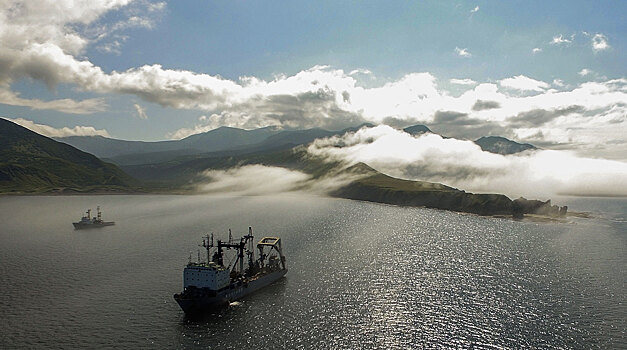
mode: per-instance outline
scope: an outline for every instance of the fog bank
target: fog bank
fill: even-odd
[[[529,151],[512,155],[501,155],[483,151],[474,142],[442,137],[435,134],[425,134],[415,137],[404,132],[382,125],[371,128],[364,128],[354,133],[348,133],[342,136],[315,140],[307,149],[310,154],[334,161],[342,160],[351,163],[363,162],[388,175],[406,179],[436,182],[473,192],[503,193],[513,198],[520,196],[546,198],[559,194],[590,196],[627,196],[627,163],[616,161],[581,157],[566,151],[543,150]]]

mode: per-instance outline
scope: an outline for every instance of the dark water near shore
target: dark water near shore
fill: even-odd
[[[449,348],[627,348],[627,199],[560,199],[558,203],[597,213],[596,219],[576,219],[564,224],[518,222],[419,208],[408,208],[307,196],[290,195],[270,197],[138,196],[0,197],[0,348],[252,348]],[[243,234],[252,225],[257,237],[272,234],[281,235],[290,270],[286,278],[235,304],[227,311],[198,320],[188,320],[171,297],[182,289],[182,270],[191,251],[195,257],[202,234],[212,232],[223,234],[231,227],[235,235]],[[105,220],[116,220],[116,226],[90,231],[74,231],[70,222],[78,220],[84,208],[102,206]]]

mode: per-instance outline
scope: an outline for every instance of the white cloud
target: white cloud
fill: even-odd
[[[50,87],[59,82],[72,82],[76,75],[93,74],[100,69],[87,62],[75,58],[83,54],[88,45],[100,42],[104,51],[117,52],[124,36],[113,33],[127,28],[140,26],[147,27],[153,22],[151,18],[142,14],[149,11],[154,17],[158,15],[155,9],[163,8],[163,4],[155,6],[149,2],[141,0],[97,0],[85,2],[79,2],[67,0],[49,1],[24,1],[14,0],[0,3],[0,41],[2,45],[0,56],[0,85],[7,87],[16,79],[26,76],[46,82]],[[122,21],[110,26],[98,22],[105,13],[126,9],[127,14]],[[110,43],[101,42],[110,37],[115,39]],[[67,79],[60,76],[64,73],[72,73]]]
[[[450,79],[449,82],[453,84],[462,85],[476,85],[477,83],[477,82],[471,79],[467,78],[463,79]]]
[[[592,41],[592,47],[595,52],[597,52],[609,49],[610,47],[606,36],[600,33],[598,33],[593,36]]]
[[[28,107],[35,110],[54,110],[65,113],[76,114],[90,114],[106,110],[107,105],[103,98],[95,98],[78,101],[70,99],[60,99],[48,101],[44,101],[37,99],[26,99],[22,98],[16,93],[12,91],[0,88],[0,103],[16,106],[21,106]]]
[[[270,125],[286,126],[299,124],[304,126],[341,125],[348,116],[360,116],[362,120],[377,124],[384,123],[390,117],[403,124],[427,124],[434,130],[451,136],[473,138],[490,134],[514,137],[521,141],[536,143],[550,147],[560,144],[564,147],[573,147],[583,152],[594,150],[599,154],[618,154],[618,149],[627,151],[627,107],[624,103],[627,98],[627,81],[622,79],[603,82],[588,82],[564,91],[552,90],[547,83],[522,76],[505,79],[500,82],[501,86],[511,88],[507,93],[500,92],[496,84],[479,84],[456,97],[438,88],[435,77],[428,73],[411,74],[396,81],[374,88],[366,88],[355,85],[354,80],[341,71],[325,69],[314,69],[289,77],[282,77],[275,81],[266,82],[250,78],[250,82],[243,85],[243,89],[254,89],[264,96],[261,103],[256,96],[249,102],[236,103],[217,113],[208,114],[194,126],[178,130],[168,135],[169,138],[181,138],[225,125],[249,129]],[[317,82],[315,86],[324,85],[329,88],[322,94],[299,90],[310,83],[302,84],[295,81],[306,82],[310,80]],[[262,93],[266,89],[280,91],[276,83],[286,89],[283,84],[297,91],[282,90],[280,95],[274,95],[270,92]],[[346,91],[350,96],[350,101],[345,101],[341,95]],[[477,104],[491,108],[477,108]],[[528,96],[529,90],[537,93]],[[345,125],[357,125],[356,121]],[[611,146],[607,141],[618,143]],[[559,86],[560,82],[556,81],[554,85]],[[563,113],[572,110],[570,114]]]
[[[475,13],[479,11],[479,6],[477,6],[471,10],[470,9],[470,13]]]
[[[459,56],[466,57],[470,57],[473,55],[466,49],[468,48],[461,48],[457,47],[456,46],[455,51]]]
[[[109,53],[117,55],[121,55],[122,46],[125,41],[128,40],[128,36],[118,35],[113,35],[110,41],[99,44],[96,48],[99,52]]]
[[[542,52],[542,49],[537,47],[532,49],[532,53],[535,53],[533,54],[537,53]]]
[[[556,45],[567,44],[571,44],[574,38],[574,33],[573,36],[572,34],[570,39],[564,38],[563,35],[560,34],[559,36],[554,36],[551,42],[549,43]]]
[[[592,74],[593,72],[592,70],[585,68],[578,72],[579,75],[583,77],[584,76],[586,76]]]
[[[35,123],[32,121],[20,118],[14,119],[8,118],[4,118],[44,136],[51,137],[87,136],[99,136],[110,137],[109,133],[104,129],[96,129],[91,126],[76,126],[72,128],[65,127],[61,128],[56,128],[47,125]]]
[[[554,79],[552,83],[554,85],[558,87],[563,87],[565,86],[564,82],[560,79]]]
[[[163,2],[149,3],[148,11],[149,10],[150,12],[154,12],[163,11],[166,7],[166,2],[162,1]]]
[[[136,111],[137,115],[140,119],[147,120],[148,118],[148,117],[145,111],[145,108],[138,104],[134,104],[134,107]]]
[[[233,80],[211,75],[165,68],[159,65],[147,65],[122,71],[106,72],[83,56],[87,45],[103,44],[121,33],[109,34],[99,20],[106,12],[124,11],[123,19],[146,17],[150,10],[138,13],[128,10],[132,6],[140,6],[142,2],[102,0],[75,4],[69,0],[52,2],[27,2],[22,6],[13,6],[14,2],[0,3],[0,89],[5,103],[60,110],[72,113],[93,113],[106,107],[103,99],[39,101],[21,99],[9,89],[17,79],[28,78],[43,82],[53,89],[58,84],[67,84],[79,90],[95,93],[113,93],[134,95],[142,100],[173,108],[197,110],[209,117],[186,129],[174,132],[171,137],[178,137],[225,125],[249,129],[271,125],[298,128],[319,127],[335,130],[365,122],[380,123],[394,121],[398,124],[419,123],[438,126],[460,137],[470,137],[479,132],[501,133],[548,144],[576,145],[581,150],[601,149],[600,153],[609,151],[608,136],[615,144],[612,149],[627,150],[625,123],[627,92],[624,79],[585,83],[565,91],[552,90],[547,83],[521,75],[501,80],[500,86],[512,89],[504,92],[494,83],[475,83],[468,79],[450,79],[450,83],[469,87],[461,95],[455,96],[440,87],[435,76],[427,72],[410,73],[396,80],[374,87],[362,87],[353,75],[364,71],[346,72],[326,66],[316,66],[289,76],[281,75],[268,80],[248,76]],[[527,118],[542,119],[542,125],[530,125],[519,120]],[[457,48],[457,54],[469,56],[468,50]],[[557,43],[573,41],[560,35]],[[77,28],[89,28],[87,34]],[[569,114],[562,114],[566,110],[574,110]],[[529,91],[537,92],[529,97]]]
[[[373,76],[373,72],[367,69],[355,69],[348,73],[349,76],[357,75],[359,74]]]
[[[519,75],[514,77],[501,80],[499,84],[504,87],[515,89],[522,91],[536,91],[541,92],[550,87],[546,82],[536,80],[522,75]]]
[[[181,128],[173,132],[166,134],[166,138],[170,139],[174,139],[178,140],[192,135],[206,132],[217,128],[222,126],[214,122],[215,118],[211,119],[205,115],[201,115],[198,120],[199,122],[191,128]]]
[[[426,134],[416,137],[386,126],[380,126],[372,128],[363,128],[355,133],[350,133],[343,136],[317,140],[307,149],[311,154],[336,160],[342,160],[352,163],[363,162],[382,172],[392,176],[410,179],[437,182],[471,191],[504,193],[513,197],[522,196],[550,196],[555,194],[606,195],[627,195],[627,163],[622,162],[578,157],[568,152],[558,151],[538,151],[506,156],[485,152],[472,142],[443,137],[433,134]]]
[[[260,165],[249,165],[225,170],[212,170],[206,171],[202,174],[211,181],[205,184],[199,185],[198,191],[212,193],[219,192],[224,192],[251,195],[259,195],[284,192],[290,192],[302,189],[311,178],[310,176],[301,172],[278,167],[272,167]]]
[[[363,175],[340,170],[323,177],[314,179],[312,176],[299,171],[284,168],[254,164],[222,170],[207,170],[200,174],[209,181],[197,186],[197,191],[207,193],[226,192],[230,194],[249,195],[259,195],[301,191],[311,192],[319,194],[326,194],[357,179]]]

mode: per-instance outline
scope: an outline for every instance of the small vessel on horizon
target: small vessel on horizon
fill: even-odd
[[[106,222],[102,220],[102,214],[98,205],[97,210],[97,216],[92,218],[91,215],[91,209],[88,209],[84,215],[79,222],[73,222],[74,229],[80,229],[97,228],[107,226],[111,226],[115,224],[115,222]]]
[[[287,273],[286,260],[281,248],[281,241],[279,237],[264,237],[256,244],[260,256],[255,260],[252,229],[249,226],[249,234],[240,238],[239,242],[232,239],[229,229],[229,240],[225,242],[219,240],[214,244],[213,234],[204,237],[202,245],[207,251],[207,262],[200,261],[200,252],[198,262],[192,262],[191,257],[183,272],[184,289],[182,293],[174,294],[174,298],[186,314],[197,314],[207,310],[220,308],[253,292],[271,284],[281,278]],[[235,249],[237,254],[228,266],[224,264],[224,249]],[[247,267],[243,266],[247,259]],[[212,248],[216,249],[212,255]]]

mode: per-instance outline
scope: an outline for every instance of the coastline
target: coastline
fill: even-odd
[[[457,210],[452,208],[448,208],[444,205],[431,206],[429,205],[418,205],[398,202],[390,199],[394,197],[388,197],[387,200],[378,200],[358,198],[350,198],[336,194],[326,195],[330,198],[334,198],[368,202],[401,207],[415,207],[457,212],[457,213],[501,219],[505,219],[524,222],[545,223],[567,223],[569,218],[591,219],[597,217],[591,213],[586,211],[570,211],[564,216],[556,216],[531,213],[526,213],[521,217],[515,217],[510,213],[498,213],[486,214],[474,211]],[[0,193],[0,197],[7,196],[5,197],[24,196],[22,197],[49,196],[53,197],[60,196],[95,196],[118,195],[131,195],[135,196],[156,195],[191,196],[207,194],[191,190],[179,189],[165,190],[161,191],[157,190],[104,190],[101,189],[92,191],[58,190],[39,192],[4,192]],[[596,198],[598,197],[580,196],[571,196],[577,198]],[[466,195],[475,195],[462,191],[458,191]],[[414,193],[413,197],[418,196]]]

